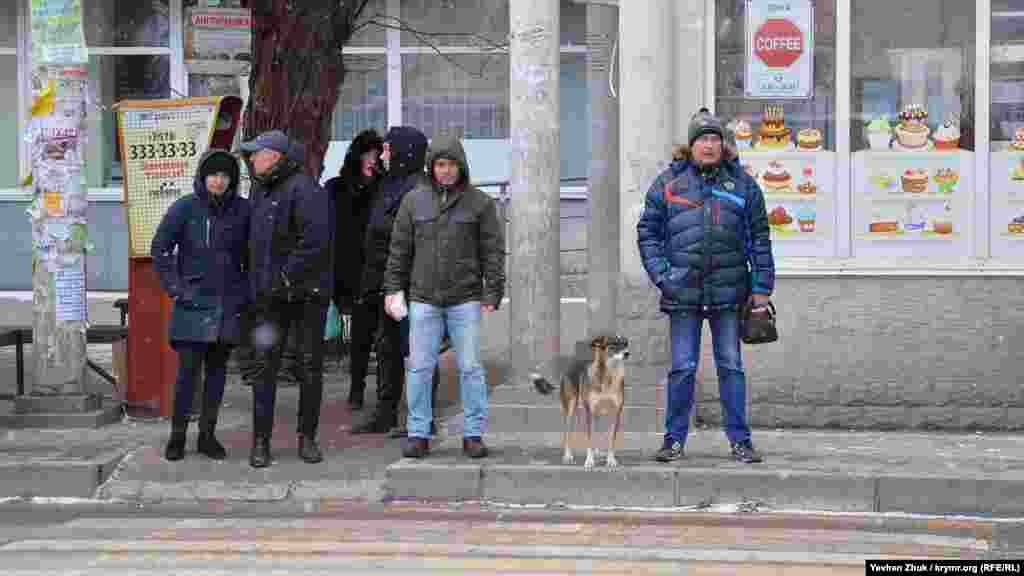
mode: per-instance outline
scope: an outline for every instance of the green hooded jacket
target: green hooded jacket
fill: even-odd
[[[498,308],[505,292],[505,223],[499,218],[495,199],[470,184],[470,172],[464,149],[457,138],[437,140],[432,144],[427,164],[430,176],[424,175],[414,189],[405,195],[397,213],[392,234],[387,269],[383,286],[386,295],[405,290],[407,300],[445,307],[476,301]],[[440,157],[454,160],[460,166],[460,178],[456,184],[446,189],[433,178],[433,165]]]

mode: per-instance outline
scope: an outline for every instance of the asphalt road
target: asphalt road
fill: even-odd
[[[984,529],[967,521],[891,522],[865,516],[627,512],[497,509],[475,506],[382,505],[351,502],[313,513],[251,509],[237,514],[210,510],[84,505],[0,504],[0,573],[7,575],[148,574],[364,574],[570,574],[863,574],[865,558],[899,557],[969,558],[986,556],[991,544]]]

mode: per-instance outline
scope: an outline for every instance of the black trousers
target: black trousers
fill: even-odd
[[[202,425],[215,425],[222,401],[225,386],[227,363],[231,349],[229,345],[218,343],[184,342],[175,342],[174,346],[178,357],[178,366],[175,387],[175,397],[173,421],[179,425],[184,424],[192,411],[196,385],[201,375],[201,370],[205,367],[205,378],[203,404],[201,411]]]
[[[374,340],[378,325],[377,306],[375,299],[361,300],[353,304],[351,313],[350,340],[350,382],[349,401],[362,400],[366,385],[365,379],[368,371],[369,356],[374,344]]]
[[[370,351],[375,347],[377,352],[377,404],[375,418],[384,420],[393,425],[397,423],[399,401],[401,399],[405,373],[402,353],[400,324],[385,313],[384,295],[372,295],[353,307],[351,341],[351,382],[350,398],[357,398],[363,394]]]
[[[274,344],[265,353],[264,370],[258,381],[253,383],[254,411],[254,430],[257,435],[268,437],[272,434],[277,385],[277,376],[281,366],[283,352],[287,346],[290,327],[294,320],[299,319],[295,324],[301,335],[300,340],[303,353],[299,357],[305,359],[304,381],[299,383],[298,432],[308,437],[315,437],[318,429],[323,392],[323,365],[325,349],[324,332],[329,304],[316,301],[289,302],[285,301],[273,301],[263,313],[262,324],[271,326],[274,336]]]

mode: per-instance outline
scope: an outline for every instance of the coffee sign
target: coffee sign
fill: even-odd
[[[747,41],[745,87],[745,96],[749,98],[784,99],[807,99],[813,95],[813,0],[747,0],[746,13],[746,32]]]

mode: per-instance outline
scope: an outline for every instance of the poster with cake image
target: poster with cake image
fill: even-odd
[[[927,150],[918,152],[870,150],[855,152],[853,165],[855,186],[852,190],[858,236],[863,239],[928,239],[949,240],[956,239],[964,227],[968,193],[972,190],[970,185],[973,156],[969,151],[954,151]]]
[[[1004,151],[991,153],[990,178],[992,204],[991,223],[995,237],[1013,241],[1024,240],[1024,150],[1018,151],[1011,147]],[[1019,250],[1018,244],[1012,250]],[[994,243],[993,250],[997,251]]]
[[[758,184],[763,192],[773,239],[801,239],[814,240],[830,236],[830,230],[826,223],[831,221],[831,210],[834,185],[834,159],[832,153],[811,153],[789,152],[769,156],[756,154],[741,156],[740,162],[742,167]]]
[[[798,129],[787,125],[783,105],[774,104],[765,106],[758,123],[751,117],[737,117],[728,122],[726,127],[731,133],[739,152],[764,152],[773,153],[794,151],[811,152],[824,150],[824,134],[820,129],[809,127]]]

